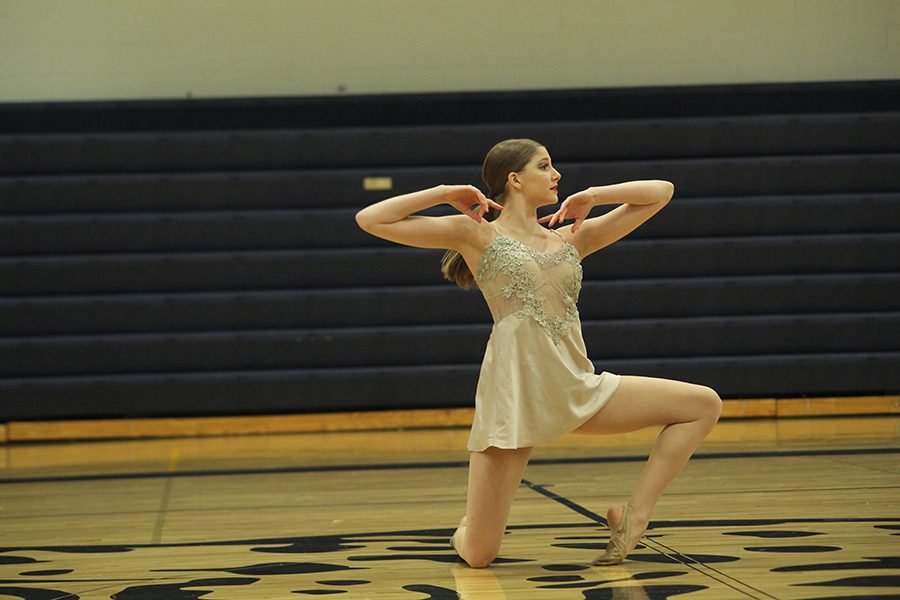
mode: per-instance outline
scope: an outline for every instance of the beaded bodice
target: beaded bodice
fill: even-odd
[[[547,252],[537,250],[513,238],[499,234],[487,246],[475,277],[476,283],[481,290],[490,309],[495,323],[512,314],[529,317],[535,320],[556,344],[563,338],[578,319],[577,302],[582,282],[582,269],[577,250],[556,231],[564,243],[558,250]]]

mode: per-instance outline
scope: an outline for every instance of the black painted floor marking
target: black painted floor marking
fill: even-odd
[[[30,557],[10,556],[0,556],[0,565],[25,564],[34,564],[43,563],[49,561],[40,561],[36,559]]]
[[[205,571],[216,572],[225,572],[238,575],[261,576],[320,573],[350,570],[356,570],[352,567],[324,563],[304,562],[280,562],[249,565],[234,567],[216,567],[181,569],[152,569],[151,572],[201,572]]]
[[[540,485],[535,484],[523,478],[521,484],[543,495],[602,525],[608,527],[607,520],[603,517],[592,511],[570,500],[551,491]]]
[[[723,535],[755,537],[766,539],[778,539],[815,536],[820,535],[824,535],[824,533],[818,532],[792,531],[785,531],[773,530],[771,531],[753,531],[731,532],[723,532]]]
[[[457,600],[459,596],[456,591],[441,587],[428,584],[410,584],[402,587],[402,589],[413,592],[430,594],[428,598],[422,600]]]
[[[864,557],[863,561],[851,562],[840,562],[785,566],[772,568],[770,571],[775,572],[800,572],[850,570],[874,569],[878,570],[885,569],[900,569],[900,556],[890,556],[886,557]]]
[[[468,468],[468,460],[463,461],[444,461],[413,463],[394,463],[305,466],[247,469],[229,469],[128,473],[12,478],[0,479],[0,484],[46,483],[163,478],[170,477],[193,477],[286,474],[326,472],[400,470],[457,468]],[[881,454],[900,454],[900,448],[863,448],[857,449],[807,450],[736,452],[723,452],[700,454],[693,454],[691,460],[815,456],[866,455]],[[647,460],[647,455],[626,455],[628,456],[534,459],[529,462],[533,465],[557,465],[643,462]]]
[[[4,554],[29,551],[82,554],[105,554],[126,553],[145,548],[184,548],[250,546],[250,551],[259,552],[296,553],[319,553],[338,552],[363,548],[365,543],[400,540],[402,535],[419,537],[424,544],[438,541],[427,537],[446,539],[455,531],[453,527],[439,529],[405,530],[343,534],[264,538],[245,538],[234,540],[217,540],[148,544],[46,546],[0,546],[0,564],[35,565],[51,561],[39,561],[34,558]],[[900,518],[882,518],[856,517],[847,518],[739,519],[676,520],[651,522],[651,530],[670,528],[697,527],[754,526],[791,525],[801,523],[878,523],[880,527],[889,527],[883,524],[900,522]],[[589,522],[567,523],[513,524],[508,526],[508,530],[571,529],[595,528],[600,521],[593,519]],[[893,562],[888,566],[882,562],[878,568],[900,568],[900,557],[880,559]],[[853,563],[853,568],[873,568],[871,562]],[[808,565],[802,568],[790,567],[785,570],[810,570]],[[652,535],[645,535],[644,539],[657,539]],[[573,570],[572,565],[557,567]]]
[[[584,565],[570,564],[548,564],[541,567],[544,569],[553,572],[559,572],[582,571],[587,570],[590,568]]]
[[[212,590],[187,590],[183,588],[234,586],[252,585],[260,580],[258,578],[236,577],[219,577],[148,585],[132,586],[111,595],[111,600],[195,600],[214,591]]]
[[[526,578],[527,581],[538,582],[542,583],[547,582],[569,582],[584,581],[584,577],[576,575],[551,575],[549,576],[538,576]]]
[[[895,587],[900,586],[900,575],[876,575],[874,576],[861,576],[847,577],[833,580],[817,582],[799,583],[793,585],[800,586],[828,586],[851,587]]]
[[[64,600],[68,599],[79,600],[79,596],[58,590],[35,588],[29,588],[10,586],[0,586],[0,595],[11,596],[27,600]]]
[[[434,542],[434,538],[446,538],[453,529],[434,529],[355,533],[321,536],[277,538],[190,542],[162,544],[76,546],[56,546],[36,548],[0,548],[0,553],[21,551],[26,549],[85,554],[114,553],[125,553],[141,548],[208,547],[240,545],[278,544],[281,551],[295,552],[338,551],[361,547],[346,544],[353,541],[370,542],[395,542],[406,536],[405,542],[426,545]],[[653,555],[681,565],[736,591],[744,596],[760,600],[764,597],[775,598],[769,594],[760,591],[761,597],[747,591],[756,589],[711,567],[709,558],[702,555],[685,555],[671,549],[666,553],[654,548],[659,553]],[[135,596],[133,600],[153,598],[169,600],[187,600],[187,595],[197,593],[172,586],[176,583],[185,584],[168,578],[141,579],[127,579],[133,585],[125,591],[148,592],[150,596]],[[816,571],[853,568],[884,569],[900,565],[900,557],[866,558],[864,563],[835,563],[770,569],[774,571]],[[739,522],[749,525],[769,526],[774,523],[789,524],[804,521],[839,523],[850,522],[870,523],[875,522],[879,528],[892,528],[898,526],[886,524],[900,519],[846,518],[828,519],[761,519],[757,520],[745,519]],[[589,529],[594,531],[599,527],[596,517],[579,523],[546,523],[526,525],[512,525],[509,529],[522,530],[537,530],[573,528]],[[224,570],[235,574],[252,575],[262,575],[277,574],[270,567],[292,566],[299,563],[264,563]],[[732,525],[734,521],[729,519],[667,521],[665,527],[719,527]],[[83,580],[66,579],[50,581],[34,581],[18,580],[0,581],[0,585],[9,584],[18,585],[24,583],[70,583],[75,581],[97,583],[103,582],[103,586],[94,589],[106,589],[119,586],[111,586],[110,582],[127,580]],[[551,572],[580,572],[589,571],[587,566],[567,564],[563,565],[543,565],[543,570]],[[556,502],[565,501],[568,509],[573,510],[580,505],[572,501],[531,482],[527,482],[532,489],[540,488],[549,493],[542,494]],[[740,589],[716,577],[712,572],[743,585],[745,589]],[[634,575],[633,579],[654,578],[661,575],[657,572]],[[321,594],[324,590],[295,590],[302,594]],[[552,586],[575,587],[574,581],[569,584],[561,581],[557,584],[547,583]],[[61,600],[65,598],[77,598],[76,594],[60,597],[53,596],[52,600]],[[366,557],[358,560],[380,560],[388,557]],[[578,512],[584,516],[597,515],[591,511]],[[23,562],[18,556],[15,564],[35,564],[32,562]],[[268,551],[272,548],[251,548],[251,551]],[[645,540],[652,539],[659,546],[668,547],[658,542],[650,535]],[[317,581],[318,585],[339,582]],[[169,593],[185,594],[181,596],[164,595]],[[682,573],[677,571],[669,571],[674,576]],[[361,579],[357,581],[362,585],[369,582]],[[697,564],[705,571],[690,565]],[[869,582],[885,581],[879,578]],[[815,582],[803,585],[817,586]],[[591,595],[596,598],[605,597],[601,595]],[[87,589],[78,593],[88,593]],[[178,568],[165,571],[178,571]],[[303,572],[311,570],[304,567]],[[632,556],[639,561],[638,555]],[[658,587],[650,585],[648,589]]]
[[[809,545],[805,546],[762,546],[754,547],[752,546],[744,547],[744,550],[750,552],[773,553],[822,553],[838,551],[842,550],[842,547],[834,546],[816,546]]]
[[[708,577],[746,596],[759,600],[759,597],[753,595],[742,589],[737,588],[726,580],[733,581],[740,585],[755,591],[772,600],[777,600],[777,598],[718,570],[699,560],[683,561],[680,557],[687,556],[656,540],[648,539],[645,535],[642,541],[644,546],[672,559],[681,564],[697,572],[702,576]],[[531,489],[604,526],[608,527],[607,520],[586,508],[569,499],[548,490],[544,487],[523,479],[522,484]],[[704,567],[716,573],[727,580],[720,579],[695,567],[694,562],[698,563]],[[655,545],[660,546],[668,550],[670,555],[658,548],[652,547]]]
[[[315,582],[322,585],[345,586],[363,585],[371,583],[370,581],[366,580],[352,580],[325,580],[317,581]]]
[[[34,565],[51,562],[45,560],[39,561],[32,558],[4,554],[31,551],[80,554],[107,554],[126,553],[141,549],[182,548],[210,548],[234,546],[249,546],[251,552],[293,553],[306,554],[337,552],[364,548],[366,543],[392,541],[400,536],[433,537],[445,540],[454,532],[454,527],[419,530],[398,530],[379,532],[264,538],[244,538],[233,540],[214,540],[149,544],[42,546],[0,546],[0,564]],[[790,525],[800,523],[900,523],[900,518],[879,518],[859,517],[855,518],[810,518],[741,520],[727,519],[652,521],[650,529],[655,530],[662,528],[707,527],[719,528],[738,524],[742,526],[757,526]],[[590,522],[562,523],[520,524],[507,525],[509,530],[571,529],[595,528],[599,522],[592,518]],[[845,568],[881,568],[900,569],[900,557],[885,557],[854,563],[840,563],[851,566]],[[802,567],[780,567],[773,570],[813,570],[822,566],[807,565]],[[569,565],[547,565],[561,570],[578,570],[582,568]],[[657,540],[657,536],[645,535],[644,540]],[[833,569],[833,564],[827,564],[824,568]]]
[[[638,588],[600,588],[588,590],[583,592],[583,596],[585,600],[616,600],[620,597],[618,594],[623,592],[628,595],[628,590],[633,589],[639,590],[635,594],[642,594],[643,598],[647,598],[651,600],[667,600],[671,597],[701,591],[708,588],[707,586],[697,585],[679,585],[674,584],[665,586],[645,585]],[[630,596],[623,596],[627,598]]]

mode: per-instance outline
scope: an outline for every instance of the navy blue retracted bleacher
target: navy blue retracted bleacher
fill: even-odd
[[[531,137],[546,143],[562,175],[561,196],[589,186],[660,177],[675,182],[677,194],[667,208],[624,240],[587,259],[580,309],[588,351],[600,370],[689,380],[713,386],[725,398],[881,394],[900,390],[900,81],[320,98],[0,105],[0,420],[125,416],[242,414],[470,405],[491,318],[477,291],[464,292],[441,279],[440,252],[394,246],[359,231],[352,217],[360,207],[390,195],[448,182],[479,184],[480,161],[492,143],[508,137]],[[366,191],[365,177],[390,177],[393,190]]]

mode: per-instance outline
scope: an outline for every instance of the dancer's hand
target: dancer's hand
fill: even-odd
[[[450,185],[445,187],[444,202],[452,206],[462,213],[468,216],[477,222],[481,222],[483,215],[492,207],[502,211],[503,206],[488,198],[476,187],[469,185]]]
[[[582,222],[586,219],[594,205],[594,199],[589,190],[584,190],[570,196],[561,204],[559,209],[555,213],[538,219],[538,223],[547,223],[549,228],[558,223],[562,224],[565,220],[574,219],[575,223],[571,226],[573,234],[580,227]]]

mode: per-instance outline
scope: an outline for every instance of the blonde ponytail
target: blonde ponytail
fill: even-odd
[[[445,279],[454,283],[463,289],[467,290],[475,283],[473,274],[459,252],[455,250],[448,250],[443,256],[441,262],[441,270]]]

